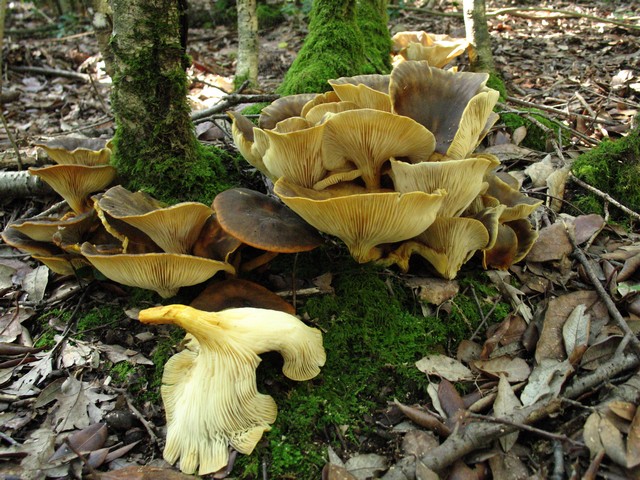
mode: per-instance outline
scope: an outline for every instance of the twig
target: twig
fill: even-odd
[[[622,316],[611,298],[599,280],[597,275],[592,268],[584,252],[580,249],[576,243],[575,236],[571,230],[567,228],[567,234],[574,250],[572,254],[582,265],[586,273],[598,294],[605,304],[612,318],[616,324],[623,332],[627,336],[636,353],[640,355],[640,341],[636,336]]]
[[[439,471],[450,465],[458,459],[477,449],[484,448],[493,440],[518,430],[513,426],[498,424],[489,424],[471,423],[463,432],[451,435],[439,446],[422,455],[420,459],[424,464],[433,470]],[[586,392],[593,390],[595,386],[616,375],[640,365],[640,359],[635,355],[626,355],[622,357],[614,358],[609,362],[601,365],[595,370],[579,377],[566,389],[563,395],[568,398],[576,398]],[[530,424],[539,421],[560,410],[563,403],[555,398],[545,398],[531,405],[516,410],[502,418],[517,424]]]
[[[207,109],[194,112],[190,115],[192,120],[198,120],[209,116],[213,114],[219,113],[224,111],[235,105],[243,103],[248,103],[271,102],[279,98],[279,95],[271,94],[249,94],[245,95],[233,93],[223,97],[222,101],[216,105]]]
[[[9,69],[13,71],[20,72],[39,74],[47,76],[51,76],[69,78],[86,82],[89,82],[90,80],[88,75],[71,71],[52,68],[41,67],[23,66],[11,66],[10,64]]]
[[[570,438],[565,435],[553,433],[520,423],[516,423],[507,419],[494,417],[470,412],[465,412],[465,416],[472,419],[475,419],[508,426],[513,427],[518,430],[527,431],[548,439],[555,440],[564,443],[570,443],[576,446],[585,447],[585,445],[581,442],[576,441]]]
[[[159,443],[159,438],[155,433],[151,425],[144,417],[139,410],[136,409],[128,395],[124,395],[129,408],[136,418],[142,423],[150,437],[153,443]]]
[[[521,16],[529,19],[546,20],[557,18],[583,18],[603,23],[608,23],[632,30],[640,30],[640,26],[627,23],[619,20],[609,19],[567,10],[563,10],[551,8],[527,7],[508,7],[489,12],[487,12],[487,17],[490,17],[502,15]],[[519,12],[546,12],[558,14],[551,17],[549,16],[526,16],[526,14],[522,14]]]
[[[8,435],[0,431],[0,437],[8,443],[14,446],[20,446],[20,443],[18,442]]]
[[[582,180],[576,177],[571,173],[570,173],[568,178],[583,188],[593,193],[602,198],[607,202],[615,206],[627,214],[631,216],[637,220],[640,220],[640,215],[627,207],[623,205],[619,202],[606,193],[601,191],[594,187],[588,184]]]
[[[606,125],[619,125],[619,122],[614,121],[597,117],[594,111],[593,116],[590,116],[573,112],[569,112],[553,107],[542,104],[538,104],[513,97],[507,95],[506,100],[509,102],[528,107],[543,110],[570,118],[573,117],[579,117],[587,119],[594,122]]]

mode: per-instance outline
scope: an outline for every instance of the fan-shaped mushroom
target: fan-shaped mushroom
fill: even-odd
[[[256,385],[256,369],[260,361],[258,354],[269,351],[279,351],[284,359],[283,373],[291,379],[300,381],[314,378],[325,363],[325,355],[320,330],[308,327],[292,315],[279,311],[251,308],[234,308],[218,312],[205,312],[183,305],[171,305],[142,310],[139,315],[140,322],[151,324],[173,323],[183,328],[196,340],[188,343],[186,349],[171,358],[165,366],[161,391],[167,419],[167,436],[164,457],[170,464],[180,459],[180,468],[183,472],[205,474],[217,471],[227,464],[229,446],[244,454],[250,454],[265,431],[268,431],[277,414],[276,404],[270,396],[258,393]]]
[[[111,155],[109,140],[96,138],[86,138],[74,136],[64,136],[42,143],[38,143],[34,146],[44,149],[50,158],[58,164],[70,164],[90,166],[106,165],[109,163]]]
[[[280,179],[276,184],[274,190],[286,205],[319,230],[338,237],[346,244],[355,260],[362,263],[379,259],[382,253],[377,245],[402,241],[414,237],[428,228],[434,220],[446,193],[442,189],[429,194],[422,192],[399,193],[390,191],[380,192],[368,192],[355,186],[347,186],[343,188],[330,187],[322,191],[318,191],[301,187]]]

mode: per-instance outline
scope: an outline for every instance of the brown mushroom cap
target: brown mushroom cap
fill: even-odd
[[[111,152],[109,145],[109,140],[105,139],[91,138],[86,138],[71,136],[64,136],[42,143],[37,143],[36,146],[45,150],[49,157],[58,164],[70,164],[90,166],[106,165],[110,162]]]
[[[293,253],[312,250],[322,243],[322,237],[299,216],[280,202],[262,193],[244,188],[235,188],[221,192],[215,197],[213,205],[218,221],[224,230],[244,243],[255,248],[272,252],[287,253]]]
[[[391,102],[387,91],[380,91],[365,84],[361,83],[340,82],[341,78],[337,80],[328,80],[332,87],[339,97],[341,101],[347,101],[355,104],[360,108],[374,109],[380,111],[391,112]]]
[[[518,190],[512,187],[493,173],[489,173],[484,177],[489,186],[484,196],[496,198],[502,204],[507,206],[500,215],[500,222],[504,223],[520,219],[526,218],[534,212],[543,202],[527,196]]]
[[[54,256],[64,254],[63,250],[57,246],[49,242],[36,241],[9,225],[0,235],[6,244],[23,251],[32,255]]]
[[[116,178],[116,169],[110,165],[98,166],[70,165],[55,165],[53,166],[37,168],[30,167],[29,172],[33,175],[37,175],[48,184],[60,195],[65,199],[74,212],[82,213],[91,209],[88,199],[89,194],[96,192],[103,189],[111,183]]]
[[[195,285],[203,282],[220,271],[235,273],[235,269],[229,263],[189,255],[166,253],[126,254],[106,255],[98,251],[96,247],[86,242],[81,249],[82,255],[98,270],[109,279],[122,284],[157,291],[164,299],[175,295],[180,287]]]
[[[211,312],[220,311],[232,308],[251,307],[282,311],[294,315],[295,313],[295,308],[283,299],[263,286],[247,280],[236,278],[231,278],[224,280],[211,282],[190,304],[190,306],[199,310]]]
[[[274,191],[290,208],[319,230],[338,237],[346,244],[355,260],[362,263],[379,259],[381,255],[377,245],[402,241],[414,237],[431,225],[442,203],[445,191],[437,191],[430,194],[422,192],[412,192],[403,194],[396,192],[367,192],[354,186],[343,189],[332,187],[319,191],[303,188],[280,179],[275,186]]]
[[[489,77],[487,73],[451,72],[432,67],[426,61],[404,61],[392,70],[389,92],[393,108],[393,112],[413,119],[427,128],[434,134],[437,141],[435,151],[442,154],[447,152],[459,128],[463,114],[472,98],[486,90],[485,85]],[[486,118],[482,123],[483,128],[486,122]]]
[[[258,120],[258,126],[262,129],[269,130],[275,128],[276,124],[284,119],[296,116],[301,116],[302,110],[307,103],[320,94],[308,93],[287,96],[279,98],[263,109]]]
[[[221,261],[229,262],[229,257],[243,245],[240,240],[226,232],[220,225],[215,214],[212,214],[205,223],[198,237],[194,243],[191,253],[194,255]]]
[[[80,256],[68,255],[54,256],[32,255],[33,259],[37,260],[45,265],[52,271],[60,275],[75,275],[80,268],[90,266],[90,264],[87,260]]]

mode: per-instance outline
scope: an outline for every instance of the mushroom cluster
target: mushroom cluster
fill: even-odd
[[[67,275],[72,274],[89,263],[79,254],[74,242],[69,242],[69,238],[82,238],[98,242],[109,242],[109,236],[101,227],[97,216],[91,206],[90,194],[103,189],[113,181],[116,175],[116,169],[109,165],[111,151],[106,140],[66,136],[36,146],[44,149],[56,165],[28,169],[31,174],[38,176],[63,197],[66,203],[59,216],[48,216],[23,219],[10,224],[1,234],[5,243],[28,253],[57,273]]]
[[[326,358],[320,331],[307,326],[296,317],[286,312],[259,308],[232,308],[217,312],[207,312],[183,305],[171,305],[142,310],[139,315],[140,322],[151,324],[175,324],[188,331],[188,341],[185,349],[171,358],[165,365],[161,390],[167,421],[167,437],[163,457],[173,465],[179,458],[182,472],[205,474],[214,472],[226,466],[229,460],[229,446],[242,454],[250,454],[264,433],[276,419],[277,407],[272,397],[258,392],[256,382],[256,369],[260,361],[259,354],[270,351],[278,351],[284,358],[283,372],[288,378],[298,381],[309,380],[317,375]]]
[[[474,152],[498,117],[492,110],[498,99],[498,92],[487,87],[488,74],[448,71],[433,67],[426,61],[405,60],[396,65],[390,75],[366,75],[329,80],[332,90],[324,94],[306,94],[280,98],[264,109],[256,126],[239,113],[231,113],[234,141],[247,161],[275,182],[274,190],[284,203],[318,230],[339,237],[359,263],[374,261],[387,265],[397,264],[404,270],[408,269],[410,256],[415,253],[423,257],[445,278],[454,278],[461,266],[479,250],[483,252],[484,268],[506,268],[525,256],[537,236],[527,218],[540,204],[520,193],[518,187],[499,178],[496,172],[499,162],[495,156]]]
[[[429,65],[438,68],[443,68],[448,64],[456,57],[469,50],[470,46],[469,42],[463,38],[454,38],[444,34],[432,34],[422,31],[407,31],[396,33],[392,38],[393,65],[396,65],[405,60],[423,60],[428,61]]]

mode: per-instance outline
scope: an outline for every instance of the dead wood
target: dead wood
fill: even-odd
[[[17,172],[0,172],[0,197],[5,198],[18,198],[41,195],[53,193],[52,189],[38,177],[30,175],[28,171],[19,171]]]
[[[546,398],[503,417],[508,422],[515,425],[510,425],[490,423],[471,423],[464,429],[450,436],[439,446],[420,457],[420,461],[426,466],[433,470],[438,471],[442,470],[467,454],[479,449],[485,448],[496,439],[518,430],[515,424],[529,425],[546,418],[560,410],[563,402],[558,398]],[[629,354],[613,358],[610,362],[602,365],[592,372],[576,378],[562,395],[567,398],[574,399],[585,393],[589,392],[613,377],[640,365],[640,359],[636,355]]]

